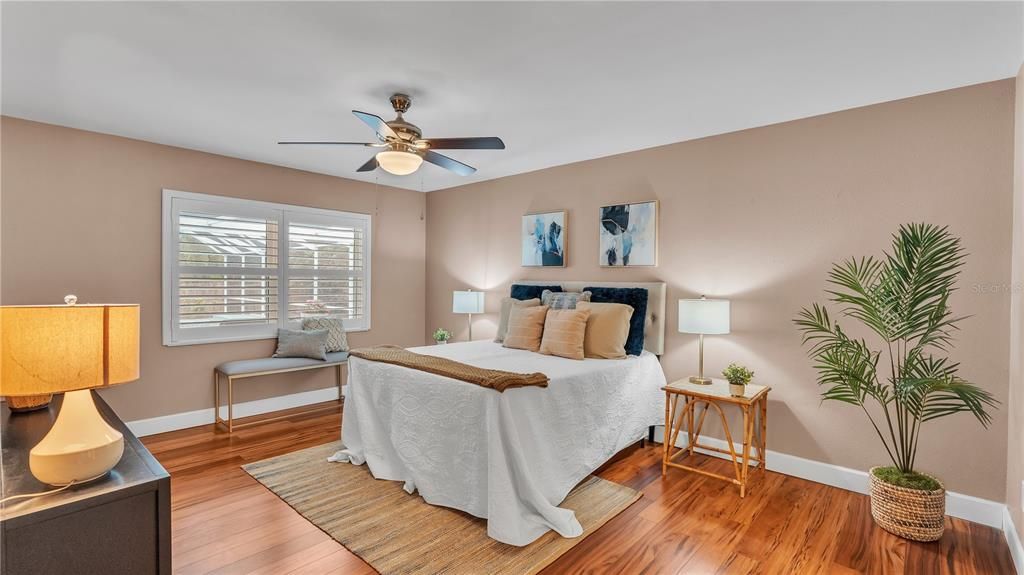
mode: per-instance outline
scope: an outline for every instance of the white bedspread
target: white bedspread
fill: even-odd
[[[583,531],[572,510],[556,507],[574,486],[621,449],[645,436],[648,426],[662,423],[665,377],[656,356],[649,353],[621,360],[572,360],[505,348],[492,342],[481,341],[411,349],[415,352],[439,356],[482,367],[523,373],[539,371],[550,376],[548,388],[514,388],[503,393],[437,375],[393,365],[351,358],[342,425],[343,449],[330,460],[366,464],[377,479],[403,481],[409,494],[417,490],[427,503],[458,509],[488,520],[488,536],[517,547],[528,544],[550,529],[566,537],[578,537]]]

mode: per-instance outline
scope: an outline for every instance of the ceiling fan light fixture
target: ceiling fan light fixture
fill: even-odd
[[[423,161],[422,157],[414,153],[403,151],[386,150],[376,154],[376,158],[378,163],[381,168],[390,173],[399,176],[412,174],[419,168]]]

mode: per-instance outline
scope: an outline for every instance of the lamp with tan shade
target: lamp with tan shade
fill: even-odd
[[[65,306],[0,306],[0,395],[17,397],[64,393],[61,409],[50,431],[30,452],[29,464],[33,475],[42,482],[58,486],[87,481],[101,477],[117,464],[123,454],[123,436],[105,421],[96,408],[90,390],[133,381],[139,378],[139,306],[132,304],[99,304],[75,305],[75,297],[69,296]]]

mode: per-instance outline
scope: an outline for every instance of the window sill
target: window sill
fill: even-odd
[[[162,345],[165,347],[179,347],[197,345],[238,342],[247,341],[270,340],[277,339],[276,335],[253,335],[255,336],[240,337],[210,338],[176,341],[163,341]],[[345,333],[357,333],[370,331],[370,328],[361,328],[357,329],[346,329]]]

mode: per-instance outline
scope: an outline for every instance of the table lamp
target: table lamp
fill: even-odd
[[[703,373],[704,359],[704,335],[713,335],[728,334],[730,330],[730,304],[729,300],[710,299],[703,296],[699,299],[680,299],[678,303],[678,329],[679,333],[699,334],[699,365],[698,376],[693,376],[689,378],[690,383],[708,385],[713,381],[709,378],[705,378]]]
[[[453,313],[460,313],[468,315],[468,339],[472,342],[472,314],[479,314],[484,313],[484,292],[467,290],[463,291],[453,291]]]
[[[90,389],[134,381],[139,378],[139,306],[128,304],[75,305],[76,298],[68,295],[65,306],[0,306],[0,396],[26,396],[64,392],[64,399],[57,417],[48,433],[30,452],[29,464],[32,474],[41,482],[59,486],[83,482],[102,477],[117,464],[123,453],[123,436],[105,421],[96,408]]]

